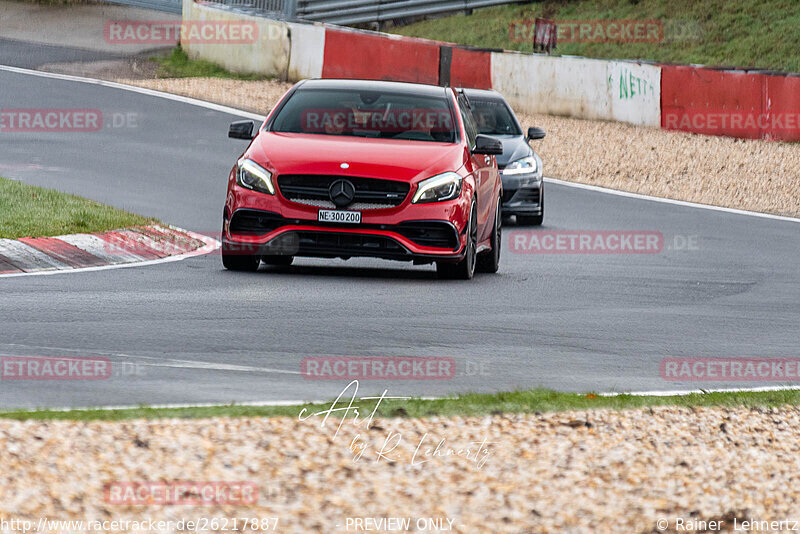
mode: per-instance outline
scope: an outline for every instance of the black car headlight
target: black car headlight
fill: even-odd
[[[447,172],[442,174],[436,175],[419,182],[417,190],[412,199],[412,203],[418,203],[437,202],[455,199],[460,195],[463,178],[458,174],[454,172]]]
[[[272,182],[272,173],[271,173],[250,159],[242,158],[237,163],[237,167],[236,178],[237,184],[245,188],[268,194],[274,195],[275,191]]]
[[[514,179],[519,182],[518,188],[527,185],[532,185],[537,182],[541,181],[542,174],[541,161],[535,154],[514,161],[508,164],[502,172],[502,178]]]

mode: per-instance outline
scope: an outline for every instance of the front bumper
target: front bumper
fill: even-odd
[[[331,258],[369,257],[423,263],[435,261],[458,261],[463,258],[464,250],[463,236],[452,222],[441,220],[420,220],[404,221],[397,224],[348,224],[326,223],[284,217],[278,213],[248,208],[242,208],[235,211],[230,220],[226,220],[223,238],[223,250],[228,254],[282,255]]]
[[[504,215],[542,215],[542,204],[544,181],[534,182],[507,177],[502,177],[503,185],[502,208]]]

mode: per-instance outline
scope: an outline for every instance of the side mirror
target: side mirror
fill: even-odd
[[[529,140],[535,140],[542,139],[546,136],[545,131],[540,128],[536,127],[528,127],[527,138]]]
[[[501,155],[503,152],[502,142],[495,138],[482,134],[476,136],[476,145],[473,151],[474,154],[497,155]]]
[[[255,125],[253,121],[247,120],[237,121],[230,124],[228,136],[230,138],[251,140],[255,137],[254,132]]]

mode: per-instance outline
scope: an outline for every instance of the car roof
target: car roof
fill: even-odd
[[[375,80],[347,79],[308,79],[299,84],[298,89],[341,89],[364,90],[377,90],[441,98],[446,97],[448,89],[447,87],[416,83]]]
[[[505,100],[501,94],[494,90],[488,90],[469,88],[459,88],[458,91],[463,91],[465,95],[469,98],[474,98],[486,100],[495,100],[505,102]]]

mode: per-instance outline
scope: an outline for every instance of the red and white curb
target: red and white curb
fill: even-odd
[[[53,237],[10,239],[0,239],[0,278],[18,276],[90,271],[162,263],[210,253],[219,248],[220,244],[216,239],[178,228],[154,225],[143,227],[137,227],[95,234],[76,234]]]

